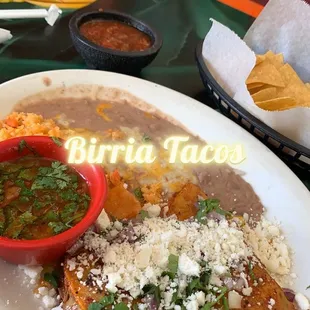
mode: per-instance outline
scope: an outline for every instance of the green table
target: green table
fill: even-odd
[[[210,17],[228,26],[242,37],[251,24],[253,19],[214,0],[99,0],[91,5],[81,10],[112,9],[127,12],[155,27],[163,36],[164,43],[161,51],[153,63],[142,71],[141,77],[176,90],[194,98],[214,108],[216,107],[208,100],[195,63],[194,52],[198,41],[204,38],[211,26]],[[20,20],[0,21],[0,27],[10,30],[14,37],[4,45],[0,45],[0,83],[16,77],[35,72],[58,69],[81,68],[87,68],[72,45],[68,28],[69,19],[74,12],[70,10],[64,10],[61,19],[52,27],[48,26],[44,19],[36,20]],[[0,9],[27,8],[34,8],[31,4],[17,3],[0,4]],[[299,178],[310,188],[310,177],[308,173],[292,168]]]

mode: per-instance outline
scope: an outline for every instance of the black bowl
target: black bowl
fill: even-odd
[[[75,14],[71,19],[69,23],[70,32],[73,43],[76,49],[83,59],[89,68],[94,69],[118,72],[119,73],[134,74],[138,74],[141,70],[152,62],[158,53],[162,46],[162,40],[158,33],[153,29],[151,27],[127,14],[121,13],[114,11],[94,11],[96,12],[80,13]],[[119,21],[131,26],[132,26],[148,35],[151,40],[151,47],[142,51],[127,52],[101,47],[91,42],[80,33],[79,28],[82,24],[92,20],[110,20]]]

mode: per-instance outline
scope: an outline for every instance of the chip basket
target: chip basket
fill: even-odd
[[[291,166],[296,166],[305,171],[310,171],[310,149],[303,146],[284,136],[261,121],[251,114],[230,97],[217,82],[212,75],[204,61],[202,54],[202,50],[203,40],[196,46],[196,59],[201,77],[209,97],[213,100],[223,114],[241,126],[256,137],[284,161]]]

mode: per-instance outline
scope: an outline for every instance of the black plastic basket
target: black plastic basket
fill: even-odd
[[[201,77],[205,87],[209,96],[215,103],[223,114],[244,128],[251,133],[269,148],[278,156],[288,163],[298,167],[306,171],[310,171],[310,149],[307,148],[289,139],[265,124],[247,111],[228,95],[216,81],[210,72],[203,59],[202,50],[203,40],[197,45],[196,52],[196,59]]]

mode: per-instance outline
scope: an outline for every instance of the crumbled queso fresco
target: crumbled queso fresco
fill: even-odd
[[[251,228],[246,223],[241,230],[241,222],[223,219],[219,220],[210,219],[205,223],[201,223],[196,220],[178,221],[175,217],[163,218],[159,217],[160,207],[156,205],[146,204],[144,208],[144,218],[139,220],[111,222],[104,211],[96,221],[100,229],[100,234],[89,230],[81,240],[86,251],[67,260],[66,268],[75,272],[82,285],[88,285],[98,291],[106,290],[112,295],[114,304],[122,302],[126,298],[127,307],[142,310],[155,308],[149,306],[155,303],[158,309],[193,310],[203,309],[211,310],[220,299],[227,309],[236,309],[241,308],[242,299],[252,294],[252,289],[250,282],[255,286],[264,280],[259,278],[251,282],[251,268],[258,263],[257,257],[277,279],[290,274],[291,264],[290,254],[278,227],[263,219],[255,228]],[[39,293],[43,295],[44,303],[47,308],[57,307],[57,298],[56,294],[39,289]],[[302,294],[296,294],[296,301],[301,309],[309,309],[309,302]],[[272,310],[275,305],[275,300],[271,298],[268,302],[268,310]],[[139,304],[132,303],[139,296],[144,296]],[[55,310],[60,310],[62,306],[58,306]]]
[[[210,219],[206,225],[193,220],[179,221],[174,217],[164,218],[159,218],[160,206],[147,204],[143,209],[148,211],[148,215],[143,221],[125,222],[110,222],[107,216],[103,213],[98,221],[103,233],[87,232],[83,239],[84,248],[93,254],[82,254],[69,260],[67,264],[70,271],[75,271],[83,286],[90,280],[93,286],[101,290],[105,288],[109,293],[118,296],[117,302],[121,302],[124,296],[122,292],[130,292],[129,302],[146,293],[145,289],[159,289],[158,305],[160,309],[171,309],[180,310],[184,308],[188,310],[196,310],[207,304],[211,310],[214,304],[223,297],[230,286],[227,303],[233,308],[240,308],[243,296],[251,296],[252,288],[248,285],[250,275],[246,273],[249,263],[256,264],[255,260],[249,262],[248,258],[257,256],[265,263],[272,259],[271,269],[276,275],[276,270],[280,270],[281,275],[288,274],[291,266],[289,253],[278,228],[263,220],[254,230],[247,226],[242,231],[237,222],[224,220],[218,221]],[[91,258],[94,265],[99,258],[102,263],[91,269],[86,282],[84,273]],[[193,280],[197,278],[201,281],[197,285],[204,285],[203,280],[206,280],[207,286],[198,291]],[[138,309],[143,310],[147,307],[144,303],[138,304]],[[231,276],[231,268],[237,271],[238,275]],[[241,295],[233,288],[241,286]],[[271,310],[275,301],[271,299],[269,305]],[[193,288],[192,293],[187,290],[191,283]]]

